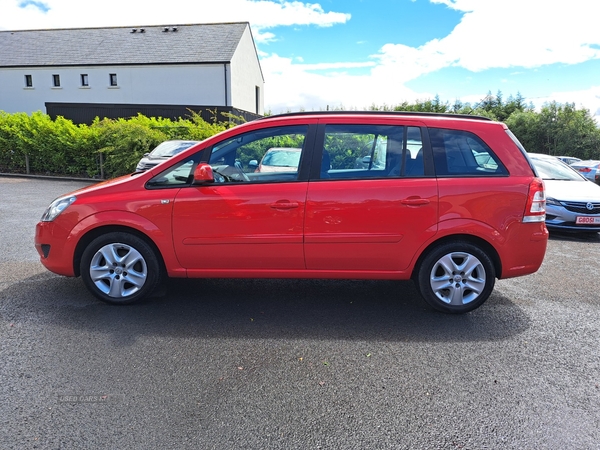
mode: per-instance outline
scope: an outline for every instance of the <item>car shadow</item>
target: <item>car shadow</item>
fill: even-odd
[[[530,318],[509,299],[495,292],[482,307],[465,315],[448,315],[431,310],[422,300],[411,281],[224,279],[169,280],[165,294],[135,304],[122,306],[107,305],[97,300],[86,291],[81,280],[50,275],[38,275],[25,281],[11,286],[0,293],[1,314],[7,320],[22,322],[34,321],[52,326],[103,333],[116,345],[125,346],[135,342],[138,336],[151,335],[179,338],[250,339],[309,339],[332,340],[469,342],[502,340],[523,332],[530,327]]]
[[[571,232],[550,230],[549,234],[549,238],[552,240],[568,241],[577,242],[600,242],[600,233],[596,232]]]

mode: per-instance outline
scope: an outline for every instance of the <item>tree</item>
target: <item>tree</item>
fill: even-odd
[[[600,131],[588,109],[577,109],[573,103],[560,104],[556,102],[551,102],[544,105],[538,114],[529,107],[522,111],[516,110],[507,118],[506,123],[528,151],[559,156],[573,156],[585,159],[595,159],[600,157]]]

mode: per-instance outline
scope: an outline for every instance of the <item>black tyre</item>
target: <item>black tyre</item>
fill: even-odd
[[[81,275],[85,285],[91,293],[102,301],[113,304],[127,304],[137,301],[151,293],[161,281],[161,267],[157,256],[152,248],[142,239],[134,235],[124,232],[113,232],[101,236],[93,240],[85,249],[82,256],[80,268]]]
[[[467,242],[457,241],[440,245],[429,252],[425,257],[419,267],[416,279],[417,287],[425,301],[436,310],[448,313],[464,313],[474,310],[483,304],[490,296],[494,286],[496,277],[494,266],[487,254],[477,246]]]

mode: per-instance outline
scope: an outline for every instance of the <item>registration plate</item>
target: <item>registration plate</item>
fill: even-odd
[[[600,225],[600,217],[589,217],[580,216],[576,217],[576,224]]]

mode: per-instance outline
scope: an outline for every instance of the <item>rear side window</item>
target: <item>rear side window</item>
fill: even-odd
[[[429,129],[429,133],[434,157],[436,176],[475,176],[508,175],[507,171],[499,159],[487,145],[477,136],[470,132],[447,129]]]
[[[421,131],[419,127],[366,125],[326,125],[325,130],[320,179],[352,179],[381,178],[407,176],[423,176],[424,172]]]

